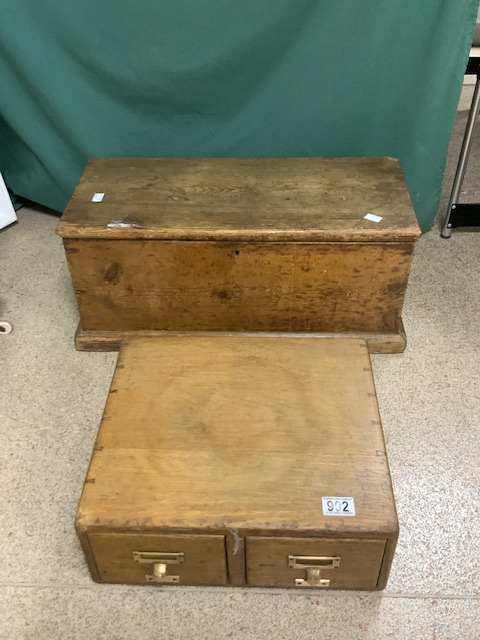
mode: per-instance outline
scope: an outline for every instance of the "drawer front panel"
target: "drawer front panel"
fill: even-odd
[[[247,537],[247,585],[254,587],[278,587],[344,589],[375,589],[377,584],[385,548],[386,540],[348,539],[335,540],[329,539],[253,537]]]
[[[95,533],[88,536],[99,572],[102,581],[130,584],[199,585],[227,585],[227,576],[225,542],[224,535],[152,535],[106,534]]]

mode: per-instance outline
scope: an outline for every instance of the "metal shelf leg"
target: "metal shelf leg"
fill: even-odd
[[[440,235],[445,238],[449,238],[451,235],[450,217],[458,202],[467,166],[469,156],[473,140],[474,131],[476,126],[480,108],[480,72],[477,77],[472,103],[470,109],[465,132],[456,172],[447,211],[447,215]]]

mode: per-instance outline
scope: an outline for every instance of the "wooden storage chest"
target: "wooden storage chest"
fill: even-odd
[[[273,587],[376,590],[385,586],[398,534],[398,523],[367,345],[362,339],[227,337],[169,337],[162,339],[136,338],[122,347],[77,513],[76,526],[94,580],[136,584],[225,585]]]
[[[399,162],[390,158],[294,158],[286,159],[108,159],[90,161],[57,229],[63,239],[81,316],[76,342],[78,349],[118,349],[123,339],[136,335],[251,333],[330,336],[347,335],[367,338],[371,352],[402,351],[406,345],[400,318],[415,240],[420,234]],[[367,214],[379,217],[379,221],[364,219]]]

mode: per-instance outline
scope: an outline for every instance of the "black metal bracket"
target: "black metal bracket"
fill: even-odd
[[[462,185],[466,170],[473,137],[480,109],[480,56],[474,56],[469,58],[465,74],[472,75],[476,75],[476,83],[459,158],[448,206],[448,212],[441,230],[441,236],[444,238],[450,238],[452,228],[465,227],[480,227],[480,204],[474,203],[458,203]]]
[[[466,69],[465,74],[466,75],[478,75],[480,72],[480,57],[474,56],[469,58]]]
[[[448,224],[448,228],[471,227],[475,227],[480,226],[480,204],[472,203],[464,203],[462,204],[456,204],[452,205],[450,212]]]

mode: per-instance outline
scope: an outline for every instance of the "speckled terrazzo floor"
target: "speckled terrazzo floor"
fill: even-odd
[[[418,243],[403,316],[410,345],[404,354],[374,356],[374,371],[399,512],[401,534],[389,584],[381,594],[177,588],[170,590],[100,585],[91,582],[73,528],[74,514],[117,355],[75,352],[72,342],[78,319],[60,239],[53,234],[57,218],[38,211],[22,209],[17,224],[0,233],[0,318],[14,324],[14,333],[0,337],[0,639],[51,640],[57,638],[82,640],[152,638],[222,640],[226,638],[263,639],[447,639],[478,640],[480,629],[480,233],[455,231],[450,241],[441,239],[437,228],[424,235]],[[460,110],[451,148],[440,211],[443,216],[467,114]],[[480,181],[475,175],[480,165],[480,134],[476,142],[465,186],[465,200],[480,201]],[[472,87],[465,87],[460,107],[467,109]]]

